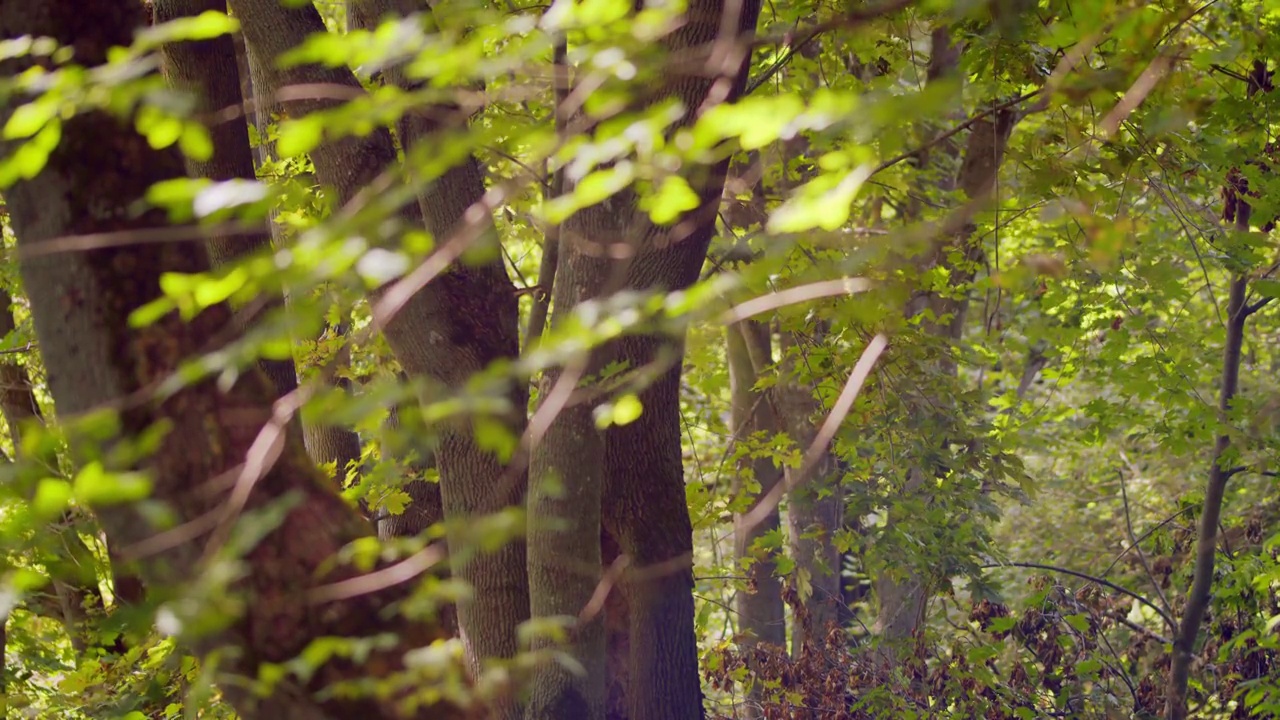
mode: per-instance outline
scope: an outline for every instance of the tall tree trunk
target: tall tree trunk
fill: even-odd
[[[131,439],[162,422],[169,430],[153,456],[123,468],[146,472],[152,483],[152,499],[169,506],[177,523],[189,523],[226,509],[235,491],[221,480],[244,471],[250,447],[271,417],[272,385],[263,373],[250,371],[224,392],[211,377],[158,399],[153,389],[178,371],[181,364],[235,334],[232,312],[224,305],[212,306],[186,324],[174,312],[143,328],[131,328],[129,314],[161,296],[161,274],[206,272],[209,267],[206,251],[187,242],[125,243],[98,249],[53,251],[58,238],[97,233],[133,233],[166,225],[163,211],[132,212],[153,183],[183,176],[183,162],[176,152],[156,152],[132,129],[134,123],[92,110],[63,121],[62,142],[35,177],[17,182],[6,194],[40,346],[59,413],[68,422],[83,413],[105,407],[118,408],[121,434]],[[224,656],[224,670],[257,680],[263,663],[286,663],[319,637],[395,637],[395,646],[376,653],[370,662],[401,668],[405,652],[442,637],[439,627],[390,619],[383,613],[389,602],[405,596],[406,586],[345,597],[330,584],[357,576],[353,568],[328,566],[343,546],[368,534],[368,524],[322,481],[295,438],[284,432],[278,445],[279,456],[257,479],[242,508],[255,513],[288,498],[292,503],[279,524],[243,555],[247,572],[229,588],[241,599],[241,614],[198,640],[197,649],[236,648]],[[73,48],[77,62],[103,64],[109,47],[128,44],[143,18],[137,2],[5,1],[0,3],[0,37],[48,36]],[[287,675],[268,697],[258,697],[229,682],[223,689],[243,718],[405,717],[398,699],[313,694],[318,688],[360,676],[368,665],[339,661],[325,663],[305,685]],[[177,588],[192,583],[208,548],[204,537],[175,545],[141,563],[148,585]],[[110,542],[127,547],[151,538],[157,529],[132,503],[95,507]],[[461,719],[463,711],[441,704],[423,716]],[[22,62],[7,62],[2,71],[11,76],[21,70]],[[3,113],[8,120],[17,99],[11,96]],[[300,611],[300,598],[307,598],[309,611]]]
[[[1172,645],[1164,713],[1167,720],[1184,720],[1187,716],[1187,693],[1196,641],[1212,599],[1220,519],[1228,483],[1234,472],[1228,467],[1232,444],[1232,435],[1224,430],[1215,438],[1204,499],[1199,520],[1193,576]],[[1266,297],[1255,306],[1247,305],[1249,276],[1237,273],[1231,279],[1227,309],[1227,324],[1219,382],[1219,417],[1226,423],[1237,396],[1247,319],[1271,301]],[[1234,231],[1243,234],[1251,231],[1252,206],[1248,200],[1247,184],[1229,177],[1226,192],[1230,208],[1225,219],[1234,221]],[[1268,70],[1267,62],[1255,60],[1248,78],[1247,95],[1251,100],[1260,92],[1271,92],[1273,72]],[[1271,232],[1274,222],[1262,232]]]
[[[48,568],[52,577],[52,586],[63,624],[77,653],[83,653],[91,636],[89,622],[93,614],[100,614],[106,609],[99,589],[95,555],[78,534],[76,515],[66,511],[52,529],[59,538],[58,545],[62,550]],[[25,460],[24,432],[33,423],[42,423],[42,416],[29,373],[12,355],[0,356],[0,411],[8,427],[17,460]],[[12,297],[6,292],[0,291],[0,339],[17,328]],[[123,646],[118,644],[113,649],[123,651]]]
[[[582,369],[587,377],[614,360],[634,370],[666,361],[672,365],[639,394],[644,411],[637,421],[599,433],[594,426],[589,402],[572,403],[552,422],[535,453],[530,486],[530,584],[535,616],[576,615],[587,604],[599,578],[600,552],[597,530],[582,527],[600,520],[630,561],[623,586],[630,615],[628,706],[631,720],[681,720],[703,717],[694,627],[692,529],[685,497],[679,400],[681,336],[630,336],[593,351]],[[701,206],[672,228],[656,228],[636,206],[631,190],[577,213],[565,223],[560,249],[560,266],[553,296],[553,322],[561,319],[582,302],[624,290],[679,290],[695,282],[711,238],[728,163],[724,160],[690,183],[701,197]],[[689,74],[669,79],[666,95],[683,101],[686,124],[716,101],[737,99],[745,83],[745,69],[760,4],[752,0],[733,7],[718,0],[690,2],[685,24],[663,41],[669,53],[715,46],[727,50],[725,63],[707,74]],[[588,671],[588,678],[576,680],[553,668],[535,680],[533,718],[601,717],[603,682],[591,672],[604,666],[602,630],[594,623],[578,629],[575,657]],[[630,258],[619,260],[600,257],[599,248],[616,244],[630,249]],[[576,526],[569,532],[556,532],[546,524],[569,516]],[[552,500],[546,490],[553,479],[564,485],[561,495]],[[736,36],[718,39],[722,26]],[[545,387],[553,387],[557,374],[551,373]],[[728,92],[709,98],[713,87]]]
[[[207,160],[187,160],[188,171],[192,176],[219,181],[256,179],[255,166],[246,123],[239,113],[227,111],[244,107],[236,48],[232,37],[225,35],[208,40],[171,43],[163,48],[164,70],[170,82],[178,88],[189,90],[195,97],[197,115],[208,119],[213,155]],[[305,423],[298,417],[291,425],[291,431],[303,430],[307,450],[317,462],[335,464],[335,482],[340,487],[346,486],[348,473],[361,458],[360,440],[352,429],[328,424],[309,417]],[[270,251],[272,244],[271,230],[261,232],[216,236],[208,240],[210,258],[215,267],[230,265],[252,254]],[[156,22],[165,22],[210,11],[226,12],[226,0],[155,0],[154,9]],[[258,362],[282,396],[297,388],[297,370],[293,360],[262,359]],[[279,296],[252,310],[256,316],[281,308],[284,298]],[[254,318],[238,313],[242,326],[248,327]],[[338,384],[345,389],[349,382],[339,379]]]
[[[843,602],[841,587],[841,555],[834,542],[835,533],[843,526],[844,506],[837,459],[828,449],[808,482],[794,485],[787,498],[789,541],[797,575],[807,586],[807,592],[801,592],[804,615],[793,624],[791,656],[799,657],[807,641],[821,642],[832,625],[838,626],[841,622]],[[797,377],[809,377],[811,373],[800,373],[799,366],[805,362],[805,351],[793,332],[782,332],[783,377],[775,391],[784,428],[801,449],[809,448],[815,438],[823,411],[812,390],[813,383],[799,381]]]
[[[164,72],[171,84],[192,93],[196,101],[196,115],[206,120],[212,141],[213,154],[206,160],[187,159],[187,170],[192,177],[221,181],[237,179],[252,181],[256,176],[246,123],[237,110],[244,106],[234,43],[231,36],[224,35],[211,39],[167,44],[163,49]],[[207,242],[211,262],[217,267],[231,264],[249,255],[271,250],[271,238],[269,230],[255,233],[239,233],[210,237]],[[161,23],[210,11],[226,12],[226,0],[154,0],[154,22]],[[264,360],[258,363],[276,386],[279,395],[284,395],[297,387],[296,369],[292,360]],[[265,312],[280,305],[278,297],[258,312]],[[246,325],[253,319],[245,317],[241,319]]]
[[[523,543],[513,542],[487,553],[463,553],[467,520],[523,503],[525,475],[507,476],[502,459],[478,446],[469,420],[442,428],[436,459],[440,471],[443,508],[452,528],[449,540],[454,572],[473,587],[473,595],[459,606],[459,623],[473,664],[486,657],[512,657],[517,649],[516,627],[528,616],[529,602]],[[393,318],[379,318],[390,346],[410,378],[432,381],[424,401],[465,386],[467,379],[497,360],[513,358],[518,354],[518,314],[514,289],[500,259],[474,266],[455,265],[414,294]],[[326,32],[322,21],[312,5],[288,9],[272,1],[230,0],[231,8],[242,21],[247,45],[262,60],[263,76],[258,93],[275,93],[287,85],[311,83],[327,84],[359,91],[359,84],[349,70],[314,66],[296,66],[281,70],[268,61],[302,42],[312,33]],[[320,181],[335,188],[339,204],[345,204],[397,161],[390,132],[379,129],[365,136],[335,139],[321,145],[310,154]],[[447,183],[436,181],[437,192],[424,201],[428,228],[443,245],[459,230],[474,198],[484,195],[479,166],[471,162]],[[508,395],[511,410],[500,419],[513,434],[523,432],[527,392],[523,382],[513,382]],[[293,117],[334,106],[334,100],[292,98],[284,103]],[[405,205],[397,217],[405,225],[420,226],[424,220],[420,207]],[[492,219],[486,210],[475,223],[492,242]]]
[[[327,424],[304,407],[299,419],[306,448],[313,459],[322,464],[334,463],[334,483],[339,487],[347,486],[349,469],[356,467],[361,457],[361,444],[357,433],[351,428]],[[255,88],[266,87],[270,77],[265,61],[243,42],[243,35],[236,35],[240,42],[235,49],[235,59],[240,75],[240,87],[247,88],[253,102],[246,108],[246,119],[250,119],[262,141],[254,153],[245,136],[245,146],[258,166],[264,165],[272,156],[271,145],[265,141],[273,115],[280,109],[272,91],[255,92]],[[338,357],[330,360],[333,371],[331,384],[346,392],[350,392],[351,382],[336,372],[349,363],[349,349],[343,346]],[[276,211],[273,207],[268,216],[269,242],[271,247],[281,247],[284,243],[282,228],[276,221]],[[327,325],[320,338],[344,335],[342,327]],[[291,363],[294,381],[292,388],[276,381],[283,394],[297,385],[298,368]],[[214,253],[214,262],[219,263],[219,255]],[[286,306],[289,298],[281,297]],[[229,256],[228,262],[236,256]]]
[[[771,645],[781,648],[786,646],[786,625],[781,583],[776,568],[777,549],[756,549],[755,541],[780,529],[779,513],[775,506],[762,522],[749,526],[742,522],[742,512],[734,515],[734,555],[737,569],[746,568],[747,588],[735,595],[735,607],[738,617],[738,645],[744,650],[760,645]],[[754,387],[762,373],[773,363],[770,327],[757,321],[747,320],[726,327],[726,351],[731,397],[731,430],[734,443],[743,443],[757,433],[763,432],[771,436],[779,431],[770,390],[758,390]],[[759,490],[752,489],[752,510],[776,485],[783,475],[772,459],[746,457],[738,461],[739,478],[735,483],[735,494],[744,491],[744,483],[753,479],[759,486]],[[753,683],[741,715],[749,720],[761,716],[756,705],[762,696],[760,684]]]
[[[917,292],[908,304],[905,315],[911,318],[927,311],[932,319],[923,325],[925,331],[942,341],[944,348],[937,362],[938,375],[956,379],[957,368],[950,351],[960,341],[969,304],[967,287],[973,280],[984,253],[980,239],[973,237],[976,227],[970,220],[966,219],[927,254],[921,264],[923,269],[944,265],[948,268],[949,288],[945,294],[926,291]],[[973,201],[979,201],[989,196],[994,187],[1010,134],[1019,117],[1014,110],[1005,109],[972,123],[954,185]],[[882,638],[893,643],[914,635],[923,622],[929,581],[915,569],[895,568],[893,572],[884,574],[875,581],[880,604],[876,626]],[[935,470],[919,465],[909,469],[904,495],[921,492]],[[889,517],[886,527],[893,528],[896,519]]]

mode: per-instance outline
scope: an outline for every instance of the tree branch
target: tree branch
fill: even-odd
[[[1143,596],[1106,579],[1070,569],[1038,563],[1010,562],[981,565],[979,569],[989,569],[1011,567],[1017,567],[1043,570],[1068,575],[1089,581],[1111,589],[1135,600],[1154,611],[1171,629],[1176,627],[1175,621],[1158,606]]]

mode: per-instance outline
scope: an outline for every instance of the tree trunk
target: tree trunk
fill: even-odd
[[[236,179],[253,181],[256,175],[246,122],[236,113],[227,113],[228,109],[244,107],[236,48],[232,36],[224,35],[213,39],[167,44],[163,50],[165,75],[175,87],[188,90],[195,95],[197,115],[208,119],[213,148],[213,155],[206,161],[187,159],[187,168],[191,176],[220,181]],[[291,425],[291,431],[302,430],[308,452],[318,463],[334,463],[337,487],[346,486],[348,473],[361,457],[360,441],[354,430],[309,419],[304,424],[299,416]],[[261,232],[212,237],[208,242],[210,259],[215,267],[230,265],[255,253],[269,252],[272,246],[271,230]],[[154,9],[156,22],[164,22],[209,11],[226,12],[226,0],[155,0]],[[279,397],[297,389],[297,370],[293,361],[262,359],[259,364],[274,383]],[[284,297],[276,296],[255,311],[256,316],[282,308]],[[237,313],[243,327],[248,327],[254,318]],[[345,389],[349,383],[341,379],[338,384]]]
[[[743,513],[735,514],[734,541],[735,568],[746,570],[747,587],[735,595],[735,606],[738,616],[738,646],[745,651],[762,644],[781,648],[786,646],[786,625],[781,583],[776,568],[777,549],[758,550],[753,547],[758,539],[779,530],[780,520],[776,505],[762,522],[749,526],[742,523]],[[768,326],[748,319],[726,328],[726,350],[731,396],[731,430],[733,442],[742,443],[761,431],[772,437],[779,431],[770,391],[753,388],[761,374],[772,364],[771,332]],[[772,459],[743,457],[738,462],[739,477],[735,483],[735,496],[742,491],[746,481],[754,480],[759,486],[748,509],[753,509],[776,485],[783,475]],[[757,704],[762,696],[761,685],[753,682],[748,693],[748,705],[741,707],[741,716],[749,720],[760,717]]]
[[[943,341],[946,346],[937,362],[939,375],[956,379],[957,367],[948,350],[960,341],[969,304],[967,292],[957,294],[956,288],[964,288],[972,282],[983,257],[982,241],[973,237],[976,227],[965,218],[951,234],[935,245],[922,261],[922,268],[947,265],[950,287],[946,294],[925,291],[917,292],[908,303],[905,314],[909,318],[928,311],[932,318],[923,324],[924,331]],[[961,164],[953,184],[974,202],[987,198],[995,185],[997,175],[1011,131],[1019,118],[1014,110],[1005,109],[971,124]],[[929,586],[927,579],[916,570],[895,568],[894,572],[885,574],[876,580],[876,591],[881,603],[876,626],[882,638],[891,642],[904,640],[915,634],[923,622]],[[903,496],[921,492],[934,469],[918,466],[910,468]],[[893,527],[894,520],[891,516],[886,523],[887,530]]]
[[[54,544],[60,549],[55,560],[49,564],[52,585],[64,627],[77,653],[83,653],[91,636],[89,624],[92,614],[105,612],[105,606],[97,582],[96,561],[92,551],[79,536],[75,514],[65,511],[60,520],[49,528],[60,539]],[[0,411],[8,427],[15,452],[15,460],[25,460],[24,431],[33,423],[42,423],[42,416],[30,376],[26,368],[15,360],[15,355],[0,356]],[[6,292],[0,291],[0,338],[14,331],[17,325],[13,310],[13,298]],[[117,644],[113,649],[123,652],[123,645]]]
[[[459,606],[459,623],[473,664],[486,657],[512,657],[517,650],[516,627],[528,617],[529,602],[523,543],[511,542],[492,553],[461,553],[468,520],[524,503],[525,474],[506,474],[503,460],[478,446],[469,420],[442,428],[437,457],[445,515],[451,520],[450,549],[454,572],[473,587],[472,597]],[[499,259],[474,266],[455,265],[416,292],[392,318],[380,318],[389,344],[409,377],[432,381],[424,401],[465,386],[466,380],[496,360],[514,358],[518,352],[518,314],[514,289]],[[268,61],[304,41],[310,34],[325,31],[322,20],[311,5],[288,9],[274,2],[231,0],[231,8],[242,21],[247,45],[262,61],[264,75],[258,93],[274,93],[289,85],[311,83],[328,84],[360,91],[355,77],[346,69],[298,65],[281,71]],[[332,139],[310,153],[319,179],[336,190],[338,202],[344,205],[396,162],[396,150],[389,132],[379,129],[365,136]],[[479,220],[469,219],[470,199],[484,195],[478,164],[470,162],[447,182],[436,181],[437,191],[425,201],[427,226],[442,246],[452,238],[464,218],[494,240],[489,212],[477,213]],[[524,428],[527,391],[522,381],[515,381],[508,390],[509,412],[498,420],[517,436]],[[335,105],[332,100],[296,98],[283,103],[294,118]],[[408,204],[400,209],[397,219],[407,226],[421,226],[424,216],[419,208]]]
[[[790,545],[801,587],[802,615],[793,625],[791,654],[798,659],[807,641],[821,642],[831,626],[839,626],[842,617],[841,556],[834,543],[835,533],[843,527],[844,507],[837,460],[829,449],[807,482],[793,486],[787,496],[787,511]],[[798,377],[810,377],[812,373],[799,373],[799,365],[805,362],[804,350],[793,332],[783,332],[782,336],[783,352],[783,377],[775,393],[786,432],[802,451],[812,445],[823,411],[812,390],[813,381],[801,382]]]
[[[439,484],[420,479],[415,479],[405,484],[404,489],[411,499],[404,512],[397,515],[384,515],[378,519],[378,531],[381,538],[410,537],[415,536],[443,520],[444,518]],[[384,427],[385,435],[381,445],[384,458],[402,458],[407,454],[406,441],[402,436],[405,432],[401,425],[399,408],[393,406]],[[428,454],[425,458],[416,460],[409,469],[418,476],[435,467],[434,458]],[[425,452],[419,448],[412,448],[420,453]]]
[[[600,520],[630,561],[623,588],[630,614],[628,705],[631,720],[681,720],[703,717],[694,627],[692,529],[685,497],[679,400],[681,336],[630,336],[593,351],[582,369],[587,377],[614,360],[633,370],[668,361],[672,366],[638,395],[645,411],[635,422],[600,433],[593,425],[589,403],[571,404],[552,422],[535,453],[530,486],[530,574],[535,617],[579,613],[595,589],[600,569],[598,530],[580,527]],[[712,234],[727,167],[725,160],[690,182],[702,198],[700,207],[673,227],[656,228],[636,206],[634,193],[628,190],[576,214],[565,223],[560,248],[560,267],[553,295],[553,321],[561,319],[582,302],[624,290],[657,291],[685,289],[697,279]],[[730,52],[720,77],[691,74],[669,79],[666,96],[682,99],[689,124],[708,102],[736,99],[745,83],[745,67],[760,5],[754,0],[733,8],[717,0],[691,2],[684,24],[662,43],[670,53],[712,46],[723,24],[738,36],[721,39]],[[603,682],[593,675],[577,682],[552,669],[534,681],[539,712],[531,718],[601,717]],[[599,626],[581,628],[574,656],[590,672],[605,665]],[[576,524],[571,533],[555,533],[543,525],[568,515]],[[629,248],[631,257],[620,260],[602,258],[600,249],[615,245]],[[562,495],[552,502],[545,491],[553,477],[565,486]],[[728,91],[711,101],[708,96],[714,86]],[[554,387],[555,373],[544,387]]]
[[[17,182],[6,194],[52,395],[66,421],[101,407],[118,408],[122,437],[133,438],[160,422],[169,430],[153,456],[133,466],[151,478],[153,499],[170,507],[177,523],[188,523],[226,509],[234,491],[221,479],[238,476],[262,427],[270,421],[274,389],[264,374],[249,371],[224,393],[212,378],[199,381],[163,398],[149,398],[155,386],[178,371],[180,364],[235,334],[232,312],[224,305],[211,307],[186,324],[174,312],[146,327],[130,328],[130,313],[161,296],[161,274],[205,272],[210,267],[204,249],[185,242],[125,243],[93,250],[52,250],[58,238],[95,233],[132,233],[166,225],[163,211],[132,212],[153,183],[184,175],[182,159],[174,152],[156,152],[132,130],[132,123],[93,110],[63,121],[62,142],[36,177]],[[382,610],[406,592],[405,586],[346,597],[333,593],[329,584],[357,576],[352,568],[327,566],[342,547],[368,533],[368,525],[320,478],[295,438],[285,433],[276,447],[280,455],[257,479],[242,508],[251,513],[292,499],[278,526],[244,554],[247,572],[231,585],[243,614],[198,640],[198,649],[236,648],[224,657],[226,671],[257,679],[262,663],[285,663],[321,636],[366,637],[385,632],[397,640],[393,648],[375,653],[368,663],[400,668],[404,652],[443,636],[437,627],[387,618]],[[107,48],[128,43],[143,19],[138,3],[90,3],[51,0],[37,4],[7,0],[0,4],[0,37],[49,36],[74,48],[77,62],[104,63]],[[360,676],[367,665],[339,660],[324,664],[304,688],[289,675],[265,698],[224,685],[229,698],[243,718],[404,718],[398,697],[313,696],[315,689]],[[149,586],[190,587],[208,549],[203,538],[177,544],[141,563]],[[132,503],[96,507],[110,541],[126,548],[151,538],[158,529]],[[442,703],[419,717],[462,718],[465,713]],[[298,603],[304,597],[312,607],[304,613]],[[7,62],[6,75],[21,69]]]
[[[234,43],[231,36],[223,35],[213,39],[167,44],[163,50],[164,72],[170,83],[176,87],[190,91],[195,96],[197,116],[207,119],[214,152],[208,160],[187,159],[187,170],[192,177],[221,181],[239,179],[253,181],[256,177],[246,124],[239,114],[227,110],[244,107]],[[215,267],[229,265],[251,254],[271,250],[271,237],[268,231],[256,233],[231,234],[211,237],[207,242],[210,259]],[[226,0],[154,0],[155,22],[161,23],[210,11],[226,12]],[[263,360],[259,364],[277,388],[277,394],[283,396],[297,387],[297,376],[293,360]],[[280,305],[277,298],[258,312],[266,312]],[[247,327],[253,318],[241,317]]]

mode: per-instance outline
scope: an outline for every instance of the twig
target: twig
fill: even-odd
[[[1162,605],[1167,612],[1172,614],[1172,609],[1147,561],[1145,555],[1137,544],[1131,518],[1130,505],[1127,495],[1127,486],[1123,472],[1116,470],[1122,491],[1122,498],[1126,524],[1126,529],[1130,543],[1137,555],[1141,564],[1149,579]]]
[[[1175,628],[1177,623],[1159,607],[1143,596],[1106,579],[1070,569],[1038,563],[1020,562],[1004,562],[982,565],[979,569],[991,569],[1009,567],[1016,567],[1032,569],[1038,569],[1072,576],[1098,584],[1111,589],[1135,600],[1154,611],[1170,628]]]

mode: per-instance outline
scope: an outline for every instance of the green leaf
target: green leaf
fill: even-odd
[[[49,96],[44,96],[32,102],[20,106],[14,110],[3,130],[3,137],[7,140],[14,140],[32,137],[50,121],[56,117],[58,112],[58,104],[56,98]]]
[[[323,138],[325,126],[323,117],[312,115],[281,123],[275,149],[281,158],[294,158],[307,153],[319,146]]]
[[[74,494],[72,484],[64,480],[53,478],[46,478],[39,481],[32,500],[32,510],[39,519],[46,520],[58,517],[68,506]]]
[[[624,426],[636,421],[641,415],[643,410],[641,402],[635,394],[629,394],[620,398],[614,403],[613,412],[613,425]]]
[[[194,17],[183,17],[168,21],[143,30],[138,33],[135,47],[144,50],[157,48],[167,43],[191,40],[207,40],[236,32],[240,27],[239,21],[225,13],[213,10],[208,10]]]
[[[163,149],[175,144],[182,135],[184,124],[181,119],[164,115],[151,108],[144,108],[138,112],[136,120],[137,131],[146,138],[149,145],[154,149]]]
[[[212,138],[207,128],[198,123],[189,122],[184,124],[178,139],[179,147],[186,157],[199,162],[207,161],[212,157],[214,149]]]
[[[658,225],[668,225],[675,222],[683,213],[697,208],[701,200],[683,177],[672,175],[665,177],[656,193],[641,200],[641,208],[647,211],[652,221]]]
[[[1263,297],[1272,298],[1280,298],[1280,280],[1268,279],[1261,279],[1253,281],[1252,290]]]
[[[152,483],[140,473],[129,472],[107,473],[100,462],[94,461],[84,466],[76,476],[73,483],[75,496],[78,502],[88,505],[106,505],[130,502],[146,498],[150,494]]]
[[[843,226],[849,219],[853,200],[865,181],[869,178],[872,170],[870,166],[864,164],[840,177],[833,174],[823,175],[807,184],[772,213],[766,227],[770,233],[798,233],[818,228],[831,232]]]
[[[639,418],[643,410],[640,400],[633,394],[627,394],[610,403],[604,403],[596,407],[594,411],[595,422],[598,428],[603,429],[616,425],[621,426],[629,424]]]
[[[1087,633],[1091,630],[1088,616],[1084,614],[1073,614],[1064,616],[1063,620],[1074,629],[1081,633]]]

